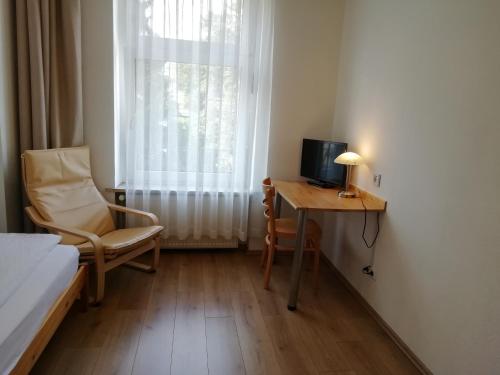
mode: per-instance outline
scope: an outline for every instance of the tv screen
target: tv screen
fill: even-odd
[[[303,139],[301,166],[301,176],[317,181],[320,185],[325,187],[332,186],[342,186],[345,184],[346,172],[346,166],[334,163],[335,158],[341,154],[347,151],[347,143],[336,142],[307,139]]]

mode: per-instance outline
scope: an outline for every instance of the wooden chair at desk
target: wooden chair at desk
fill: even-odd
[[[268,176],[262,183],[264,198],[263,202],[264,208],[264,215],[267,220],[267,233],[265,237],[264,246],[261,261],[261,266],[265,265],[264,288],[269,290],[270,276],[275,252],[280,251],[293,252],[295,247],[278,244],[278,238],[293,239],[297,236],[297,224],[295,220],[291,218],[276,218],[274,207],[275,188],[272,184],[271,180]],[[304,246],[304,252],[314,252],[314,262],[313,273],[314,287],[317,288],[318,284],[318,275],[320,259],[320,252],[321,228],[314,220],[308,219],[306,225],[306,236]]]

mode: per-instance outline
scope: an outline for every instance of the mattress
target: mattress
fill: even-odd
[[[0,309],[8,299],[16,290],[41,261],[59,242],[61,238],[60,236],[48,234],[24,234],[13,233],[9,234],[0,234]]]
[[[77,249],[73,246],[57,245],[42,256],[34,267],[30,264],[30,271],[22,281],[13,290],[0,308],[0,374],[8,374],[15,365],[37,332],[54,302],[69,285],[77,271],[79,254]],[[12,267],[19,267],[24,270],[26,268],[13,261],[17,264]],[[0,262],[2,260],[0,252]]]

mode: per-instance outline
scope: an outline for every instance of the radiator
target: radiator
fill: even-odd
[[[212,248],[210,249],[219,248],[239,248],[239,243],[238,239],[233,239],[229,240],[223,239],[217,239],[203,238],[199,240],[191,239],[189,238],[185,240],[173,239],[162,239],[160,244],[161,248],[166,249],[191,249]]]

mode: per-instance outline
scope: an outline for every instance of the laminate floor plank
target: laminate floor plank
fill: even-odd
[[[308,306],[307,308],[301,309],[295,313],[290,313],[284,314],[285,321],[293,338],[297,341],[301,340],[304,343],[302,349],[312,361],[319,373],[330,371],[343,371],[352,370],[352,368],[343,356],[339,346],[336,342],[327,339],[329,334],[325,332],[325,328],[318,319],[315,310],[313,306]]]
[[[283,300],[278,293],[271,293],[263,288],[263,277],[262,275],[263,269],[258,262],[251,261],[246,263],[247,272],[251,281],[254,292],[256,296],[263,316],[265,317],[281,315],[284,312],[283,307]]]
[[[192,292],[178,292],[175,314],[174,338],[172,352],[171,375],[197,375],[208,374],[206,332],[204,310],[204,297],[202,292],[190,291]]]
[[[341,350],[352,369],[359,375],[386,375],[391,373],[386,363],[383,363],[375,358],[372,352],[365,347],[362,342],[356,341],[345,341],[339,343]]]
[[[245,369],[235,323],[233,317],[220,317],[216,318],[206,318],[208,360],[209,374],[226,375],[245,375]]]
[[[232,304],[240,345],[247,374],[282,374],[276,357],[271,338],[268,332],[263,318],[260,311],[256,297],[251,291],[241,291],[232,293]]]
[[[248,255],[238,251],[162,251],[160,265],[155,275],[120,266],[106,274],[105,297],[100,307],[90,307],[86,313],[80,313],[77,303],[72,307],[31,373],[44,375],[63,374],[133,374],[137,375],[173,374],[205,375],[242,374],[252,375],[269,374],[362,375],[372,374],[413,375],[419,372],[369,314],[345,288],[325,263],[320,267],[320,289],[313,289],[312,276],[308,258],[305,262],[299,297],[300,309],[291,313],[286,307],[288,296],[292,256],[278,255],[272,271],[271,291],[262,288],[263,275],[259,255]]]
[[[316,368],[311,359],[307,354],[305,344],[301,338],[295,337],[290,331],[284,317],[280,316],[274,316],[265,318],[266,326],[268,332],[271,337],[278,362],[283,374],[298,375],[313,375],[318,374]]]
[[[204,291],[203,269],[203,262],[207,255],[199,252],[194,252],[192,253],[187,253],[179,254],[180,260],[180,264],[178,288],[178,292],[190,292],[195,291],[200,292]]]
[[[177,303],[177,286],[179,274],[179,266],[178,257],[172,256],[169,262],[162,261],[160,264],[159,274],[154,281],[146,311],[132,373],[137,375],[146,374],[170,374],[174,334],[175,315]]]
[[[129,267],[122,267],[121,271],[124,272],[122,288],[128,292],[122,293],[117,308],[120,310],[143,310],[146,308],[149,301],[150,293],[155,277],[155,273],[148,273],[136,270]]]
[[[217,261],[224,269],[224,273],[227,287],[229,292],[242,291],[253,291],[252,283],[248,274],[247,265],[248,258],[253,258],[253,256],[247,256],[239,252],[234,253],[229,253],[224,257],[218,258]]]
[[[372,360],[384,365],[393,375],[403,374],[418,375],[419,373],[417,369],[413,365],[405,356],[394,344],[390,339],[390,338],[384,335],[379,337],[365,340],[361,343],[371,354],[374,359]]]
[[[79,349],[67,348],[58,353],[59,358],[54,367],[50,371],[50,375],[71,375],[75,374],[90,375],[92,374],[96,365],[100,352],[99,348],[87,348]]]
[[[103,345],[99,358],[94,368],[93,374],[131,374],[133,367],[144,316],[144,311],[128,310],[116,310],[113,315],[112,321],[108,322],[111,326],[107,341]]]
[[[228,317],[232,316],[232,310],[230,297],[228,288],[226,284],[226,280],[225,269],[221,263],[216,261],[218,258],[226,256],[226,254],[222,254],[214,253],[205,258],[203,265],[204,300],[205,304],[205,315],[207,318],[220,317]]]
[[[349,362],[339,346],[340,341],[361,341],[364,335],[369,333],[375,335],[383,331],[345,289],[340,289],[341,285],[338,280],[332,280],[332,285],[321,284],[318,290],[313,288],[312,277],[307,280],[309,273],[305,269],[304,280],[305,287],[300,292],[301,308],[294,313],[285,315],[289,324],[300,338],[306,341],[305,349],[313,360],[320,373],[334,371],[353,371],[353,367]],[[286,303],[289,275],[291,263],[291,257],[285,258],[280,256],[279,263],[285,266],[276,270],[275,292],[283,299],[282,303]],[[365,325],[365,319],[370,319],[372,326]],[[379,329],[376,333],[373,329]]]

